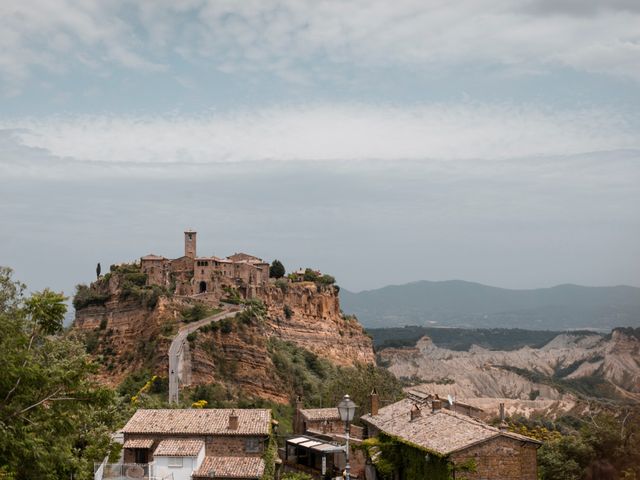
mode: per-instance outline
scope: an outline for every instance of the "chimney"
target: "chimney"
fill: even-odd
[[[432,400],[432,413],[434,413],[438,411],[442,408],[442,401],[438,398],[436,398]]]
[[[239,422],[239,418],[234,409],[231,413],[229,419],[228,429],[231,430],[237,430],[238,428]]]
[[[414,404],[410,412],[410,420],[413,421],[416,419],[421,417],[421,413],[420,409],[417,404]]]
[[[374,386],[374,388],[370,395],[370,412],[371,416],[373,416],[378,415],[379,405],[379,400],[377,391]]]
[[[302,397],[298,395],[295,400],[295,408],[293,426],[294,433],[300,434],[304,433],[304,429],[302,416],[301,411],[304,405],[302,399]]]
[[[500,422],[499,427],[500,431],[505,431],[508,429],[508,425],[505,420],[505,404],[500,402],[499,407],[499,412]]]

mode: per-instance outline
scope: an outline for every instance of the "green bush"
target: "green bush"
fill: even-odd
[[[313,269],[307,268],[306,267],[303,278],[305,282],[306,281],[314,282],[318,280],[318,275]]]
[[[207,317],[209,313],[209,311],[205,305],[201,303],[195,303],[194,305],[185,309],[181,311],[183,321],[188,323],[200,320]]]
[[[140,272],[131,272],[123,274],[124,281],[132,284],[138,286],[144,286],[147,281],[147,274]]]
[[[101,293],[94,289],[83,284],[76,285],[76,292],[73,299],[73,305],[76,310],[80,310],[89,306],[95,305],[98,306],[102,306],[109,300],[110,296],[108,293]]]
[[[96,351],[98,346],[100,342],[100,336],[98,332],[88,332],[84,339],[85,348],[87,353],[92,354]]]
[[[289,281],[283,278],[279,278],[281,279],[276,280],[275,284],[282,292],[286,294],[288,292],[289,286]]]
[[[290,473],[286,473],[280,478],[283,480],[313,480],[313,477],[305,473],[295,472],[288,472]]]
[[[325,274],[316,280],[320,283],[324,285],[331,285],[335,283],[335,279],[332,275]]]
[[[285,316],[286,319],[291,319],[293,314],[293,312],[289,305],[284,305],[283,312]]]
[[[230,319],[224,319],[219,322],[220,326],[221,332],[225,334],[232,332],[233,328],[233,321]]]

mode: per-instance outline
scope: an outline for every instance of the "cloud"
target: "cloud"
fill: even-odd
[[[556,110],[530,105],[460,103],[424,105],[412,107],[376,106],[357,104],[316,104],[186,116],[68,115],[0,121],[0,129],[12,129],[11,140],[23,146],[45,152],[55,158],[64,158],[79,162],[101,162],[108,165],[128,164],[149,165],[176,164],[189,165],[264,161],[363,161],[487,159],[496,160],[549,155],[567,155],[591,151],[640,148],[637,119],[603,109]]]
[[[618,0],[607,2],[565,0],[561,1],[537,0],[518,2],[503,0],[464,0],[456,2],[405,0],[296,1],[254,0],[185,0],[82,2],[67,0],[9,0],[0,3],[1,33],[0,71],[7,85],[16,86],[40,67],[53,72],[64,72],[74,66],[87,67],[86,58],[102,69],[117,67],[155,71],[168,69],[173,56],[224,72],[269,72],[288,80],[306,80],[310,69],[322,76],[324,70],[338,70],[345,65],[361,68],[400,68],[410,72],[442,72],[462,67],[471,71],[480,71],[487,67],[510,72],[546,72],[556,68],[570,68],[580,71],[640,79],[640,10],[633,0]]]

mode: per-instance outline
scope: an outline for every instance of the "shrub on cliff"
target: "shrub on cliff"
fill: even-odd
[[[80,284],[76,286],[76,292],[73,299],[73,305],[76,310],[82,309],[92,305],[101,306],[105,304],[109,300],[110,296],[108,293],[102,293],[84,284]]]
[[[182,310],[182,318],[184,322],[188,323],[200,320],[208,316],[208,310],[206,306],[202,303],[195,303],[195,304]]]
[[[323,275],[317,279],[317,283],[318,282],[323,285],[331,285],[335,283],[335,279],[332,275],[325,274]]]
[[[317,272],[310,268],[306,268],[303,277],[304,281],[314,282],[318,280],[319,276],[318,276]]]

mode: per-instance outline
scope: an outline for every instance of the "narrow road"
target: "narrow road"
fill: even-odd
[[[241,311],[243,307],[234,307],[222,312],[188,324],[180,329],[171,344],[169,351],[169,403],[178,403],[179,397],[179,384],[186,376],[184,359],[186,339],[189,334],[208,324],[232,317]]]

